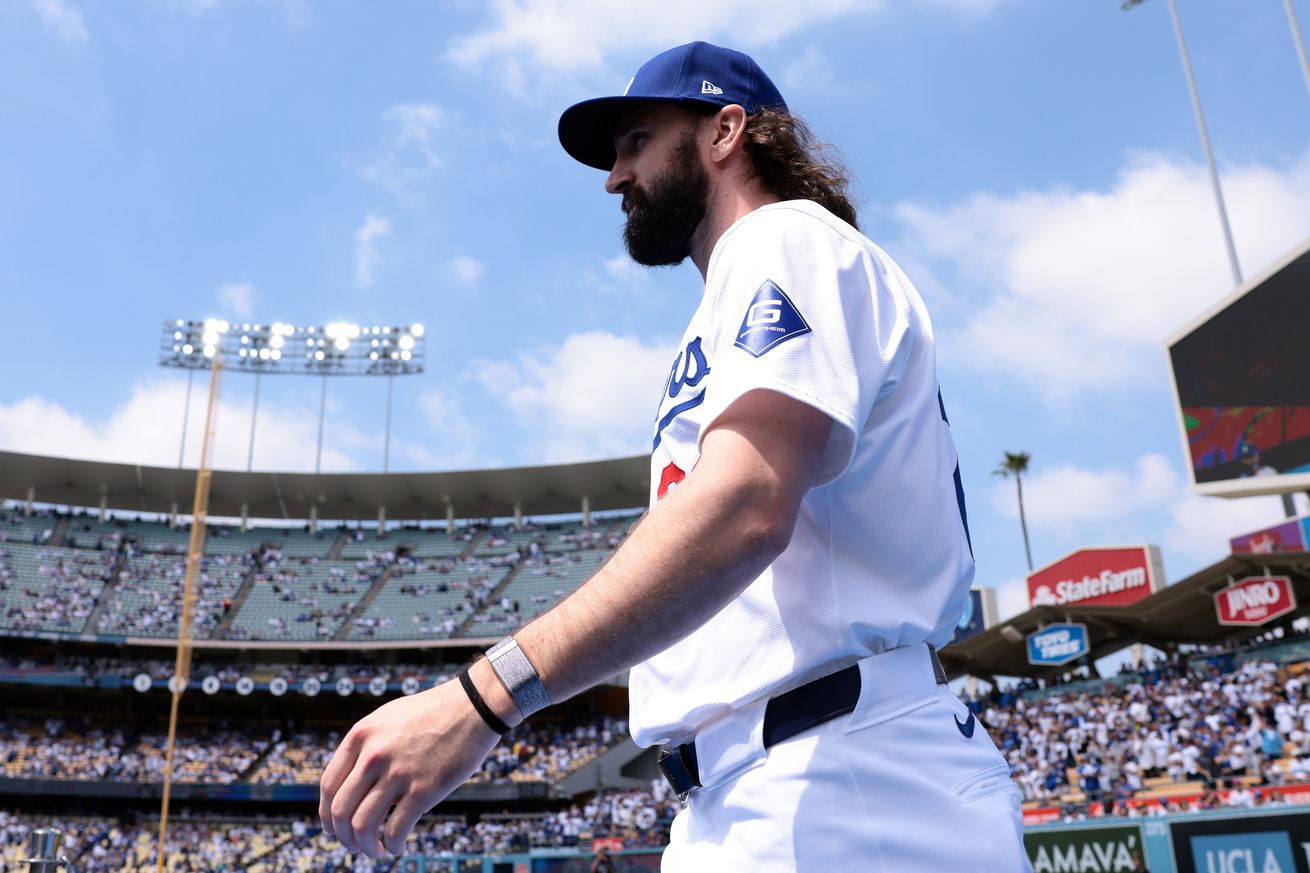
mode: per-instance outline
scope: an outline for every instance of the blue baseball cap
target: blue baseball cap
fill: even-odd
[[[654,103],[698,104],[716,107],[738,104],[751,114],[765,107],[787,111],[786,103],[775,85],[752,58],[743,53],[702,42],[694,42],[662,52],[641,66],[622,95],[592,99],[578,103],[565,111],[559,120],[559,139],[566,152],[581,163],[606,171],[612,168],[616,159],[613,136],[619,116],[633,108]]]

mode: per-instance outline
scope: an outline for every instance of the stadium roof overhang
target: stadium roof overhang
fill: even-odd
[[[1054,667],[1030,665],[1027,659],[1026,636],[1049,624],[1073,622],[1087,625],[1092,660],[1098,659],[1140,642],[1166,651],[1180,644],[1235,644],[1269,630],[1273,623],[1255,627],[1237,627],[1218,624],[1213,594],[1246,577],[1270,574],[1290,577],[1298,608],[1280,619],[1283,625],[1310,612],[1310,553],[1294,552],[1263,555],[1232,555],[1128,607],[1062,605],[1036,607],[965,640],[951,643],[939,653],[949,676],[972,675],[983,677],[1010,676],[1049,678],[1070,671],[1076,664]]]
[[[445,519],[449,504],[458,518],[511,517],[517,505],[526,515],[580,514],[585,497],[591,511],[643,508],[649,499],[649,458],[639,457],[560,465],[448,472],[402,473],[310,473],[213,471],[209,504],[210,516],[304,520],[316,506],[319,519],[346,520],[375,519],[383,506],[389,520]],[[0,498],[78,507],[106,506],[115,510],[167,514],[175,509],[188,514],[192,508],[196,474],[194,469],[143,466],[0,452]]]

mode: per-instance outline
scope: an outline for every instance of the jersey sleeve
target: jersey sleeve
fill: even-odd
[[[894,390],[908,354],[910,310],[874,247],[843,225],[835,226],[805,210],[779,205],[751,216],[727,232],[710,268],[706,293],[713,295],[710,338],[713,373],[700,440],[734,402],[752,390],[772,390],[807,404],[827,415],[834,423],[820,466],[819,484],[827,484],[842,474],[854,458],[860,433],[880,394]]]

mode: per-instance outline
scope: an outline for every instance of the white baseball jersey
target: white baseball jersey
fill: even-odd
[[[889,257],[855,229],[810,201],[788,201],[759,208],[732,225],[717,242],[708,267],[704,296],[688,328],[660,399],[653,440],[651,505],[693,469],[699,457],[701,438],[731,403],[753,389],[775,390],[824,412],[834,421],[817,485],[804,497],[790,545],[752,584],[696,632],[630,671],[631,734],[642,745],[684,741],[720,716],[886,649],[926,642],[946,644],[966,603],[974,569],[955,450],[938,387],[931,323],[919,294]]]

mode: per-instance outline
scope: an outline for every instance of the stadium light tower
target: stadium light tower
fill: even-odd
[[[300,326],[287,323],[235,323],[213,318],[202,321],[170,320],[163,322],[159,352],[159,365],[188,370],[188,382],[178,466],[182,467],[193,372],[209,369],[215,356],[222,356],[227,370],[251,372],[256,376],[247,470],[251,470],[261,376],[283,374],[316,375],[322,379],[315,471],[320,472],[328,376],[387,376],[387,404],[383,470],[388,471],[394,376],[424,373],[426,330],[421,323],[399,326],[369,326],[340,322],[323,325]]]
[[[1235,288],[1242,284],[1242,274],[1234,244],[1222,190],[1192,68],[1176,6],[1176,0],[1167,0],[1196,119],[1208,167],[1210,179],[1218,210]],[[1122,0],[1121,9],[1128,12],[1146,0]]]

